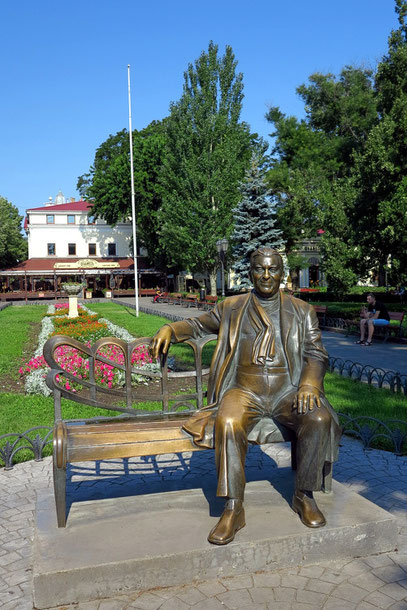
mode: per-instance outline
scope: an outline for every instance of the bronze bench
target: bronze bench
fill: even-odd
[[[203,339],[187,341],[194,353],[195,368],[191,371],[176,372],[168,370],[168,359],[165,355],[160,362],[160,370],[156,372],[134,367],[131,363],[133,351],[139,346],[150,344],[151,338],[140,338],[129,343],[113,337],[100,339],[94,345],[89,347],[69,337],[58,335],[48,339],[44,347],[44,356],[51,369],[48,373],[46,381],[54,396],[53,477],[58,527],[66,527],[66,467],[70,463],[118,458],[125,458],[204,450],[194,444],[189,435],[182,430],[182,425],[193,411],[203,406],[206,393],[203,389],[203,378],[210,370],[202,368],[202,350],[207,343],[217,339],[214,334]],[[114,363],[114,367],[124,374],[123,388],[105,388],[95,380],[95,367],[98,363],[113,365],[112,361],[103,355],[103,347],[114,345],[123,355],[123,364]],[[55,358],[55,350],[62,346],[75,349],[84,354],[89,364],[89,374],[87,379],[78,380],[76,376],[64,370]],[[90,419],[64,420],[62,414],[61,397],[75,402],[120,413],[118,417],[95,417]],[[274,423],[270,426],[271,418],[268,418],[268,431],[265,443],[291,441],[292,469],[296,468],[295,458],[296,440],[292,432]],[[184,394],[171,392],[171,379],[192,378],[195,386],[194,390]],[[134,385],[131,378],[135,373],[157,381],[157,393],[146,392],[145,386]],[[332,483],[332,466],[330,462],[325,462],[323,491],[330,492]],[[138,409],[136,404],[147,400],[161,402],[161,410],[152,412]],[[82,389],[74,391],[70,383],[80,385]]]

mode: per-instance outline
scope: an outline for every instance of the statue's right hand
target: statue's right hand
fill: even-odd
[[[154,336],[150,345],[149,350],[150,354],[153,359],[157,359],[161,353],[165,354],[168,350],[170,345],[172,334],[172,330],[170,326],[163,326]]]

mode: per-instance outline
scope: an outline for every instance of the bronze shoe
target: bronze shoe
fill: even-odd
[[[303,524],[311,528],[316,528],[326,526],[326,519],[318,507],[314,499],[304,495],[300,497],[294,492],[292,503],[292,508],[294,512],[298,513]]]
[[[223,512],[218,522],[209,534],[208,541],[213,544],[220,545],[225,545],[229,543],[234,539],[236,532],[245,526],[245,514],[242,502],[235,500],[229,500],[226,504]]]

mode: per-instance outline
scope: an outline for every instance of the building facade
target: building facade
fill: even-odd
[[[28,237],[28,259],[36,258],[87,257],[128,257],[132,231],[131,223],[121,223],[114,227],[109,226],[106,221],[89,216],[92,206],[83,200],[28,209],[24,227]]]
[[[87,202],[71,199],[67,202],[60,191],[54,201],[50,200],[42,206],[27,209],[24,226],[28,239],[28,260],[21,263],[10,269],[0,271],[0,300],[6,300],[64,296],[63,283],[67,281],[81,282],[84,287],[83,295],[102,296],[107,290],[119,295],[135,295],[134,260],[130,253],[132,230],[131,222],[124,222],[112,227],[103,220],[94,218],[91,213],[92,205]],[[142,247],[137,254],[138,286],[140,290],[163,284],[162,275],[149,267],[145,251]]]

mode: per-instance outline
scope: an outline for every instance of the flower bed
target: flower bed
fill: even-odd
[[[42,329],[40,333],[38,347],[33,357],[19,369],[20,375],[25,377],[25,388],[27,393],[48,395],[51,393],[45,382],[48,366],[43,357],[42,353],[45,342],[50,336],[61,334],[69,336],[89,345],[101,337],[114,336],[129,341],[135,339],[126,330],[113,324],[109,321],[102,318],[84,306],[80,306],[80,315],[76,318],[67,318],[68,304],[58,304],[56,313],[54,305],[49,306],[47,316],[43,318]],[[95,380],[98,385],[110,388],[118,388],[124,386],[124,372],[114,365],[124,365],[124,354],[117,346],[107,345],[100,349],[98,354],[112,361],[112,365],[95,360]],[[89,361],[87,355],[80,353],[77,349],[67,346],[60,346],[55,353],[57,362],[68,372],[78,379],[77,384],[68,380],[60,380],[67,390],[79,391],[82,387],[80,382],[89,378]],[[158,364],[151,359],[146,346],[142,345],[137,347],[132,354],[132,365],[136,368],[143,368],[147,370],[158,370]],[[134,374],[132,378],[135,383],[141,383],[145,378],[141,375]]]

